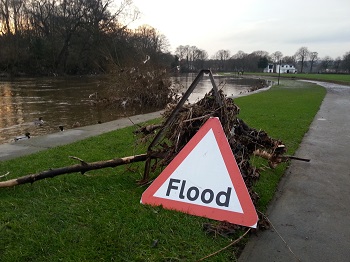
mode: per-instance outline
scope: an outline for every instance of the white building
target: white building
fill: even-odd
[[[277,64],[276,67],[276,73],[293,73],[291,74],[297,73],[297,72],[296,68],[292,65],[286,64],[280,64],[282,65]]]
[[[267,64],[269,65],[265,68],[264,68],[263,72],[268,73],[279,73],[279,67],[280,69],[280,73],[293,73],[291,74],[297,73],[297,69],[292,65],[286,64],[275,64],[277,65],[271,64]]]
[[[267,67],[265,68],[264,68],[263,72],[266,73],[273,73],[274,65],[269,63]]]

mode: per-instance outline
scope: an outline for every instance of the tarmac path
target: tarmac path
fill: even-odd
[[[66,131],[31,138],[26,140],[22,140],[15,142],[0,145],[0,161],[8,160],[11,159],[30,154],[43,150],[54,147],[67,144],[90,137],[95,136],[111,131],[147,121],[153,119],[160,117],[163,111],[159,111],[152,113],[132,116],[128,118],[119,119],[117,120],[100,124],[65,130]]]
[[[297,156],[311,159],[311,162],[293,161],[281,181],[274,199],[270,205],[267,214],[275,229],[266,230],[251,238],[240,257],[239,262],[274,261],[313,261],[338,262],[350,261],[350,227],[349,223],[350,217],[350,86],[346,86],[312,81],[327,88],[327,93],[321,106],[309,129],[295,155]]]

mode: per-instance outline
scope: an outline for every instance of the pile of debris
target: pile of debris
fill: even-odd
[[[149,107],[164,108],[165,105],[173,100],[173,96],[176,95],[176,90],[172,88],[172,83],[170,79],[169,73],[161,68],[144,65],[141,67],[122,68],[115,72],[115,74],[110,76],[108,87],[106,94],[92,97],[91,104],[95,106],[114,107],[141,107],[145,106]]]
[[[153,170],[167,166],[210,117],[218,117],[222,125],[230,146],[254,204],[256,206],[258,199],[258,195],[253,190],[253,185],[260,175],[258,169],[251,164],[250,160],[252,156],[256,155],[268,159],[270,167],[274,168],[277,164],[286,160],[284,153],[287,151],[282,141],[271,138],[266,132],[249,127],[245,122],[237,117],[240,110],[232,98],[228,98],[222,91],[217,92],[222,102],[219,104],[213,91],[211,91],[202,99],[196,103],[192,104],[186,104],[181,107],[173,121],[167,126],[161,125],[144,127],[138,130],[144,134],[143,139],[149,138],[155,133],[149,131],[155,128],[166,128],[162,140],[157,143],[152,149],[151,155],[158,156],[160,160],[155,162],[150,169]],[[168,119],[174,110],[176,105],[171,104],[167,107],[164,113],[164,122]],[[262,215],[259,219],[258,229],[266,228],[266,222]],[[236,224],[231,226],[237,228]]]

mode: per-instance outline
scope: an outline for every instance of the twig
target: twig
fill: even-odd
[[[134,123],[130,117],[128,117],[129,121],[134,125],[138,125],[136,126],[141,127],[141,125]]]
[[[10,174],[10,172],[8,172],[5,174],[0,176],[0,178],[6,177],[6,176]]]
[[[277,230],[272,223],[268,218],[266,215],[261,212],[257,210],[257,212],[261,214],[270,224],[280,238],[284,243],[288,249],[293,255],[297,261],[301,261],[297,256],[292,250],[290,247],[281,235]]]
[[[74,159],[80,161],[83,166],[89,165],[87,163],[87,162],[77,157],[73,156],[69,156],[69,158]]]
[[[304,158],[303,158],[292,156],[287,155],[283,157],[285,157],[291,159],[302,161],[306,162],[310,162],[312,160]]]
[[[234,241],[230,243],[230,244],[219,250],[202,258],[196,261],[202,261],[219,253],[231,246],[237,243],[241,240],[248,234],[251,229],[250,227],[244,234]]]
[[[212,115],[213,114],[208,114],[206,115],[194,118],[184,120],[183,123],[184,123],[188,122],[202,119]]]

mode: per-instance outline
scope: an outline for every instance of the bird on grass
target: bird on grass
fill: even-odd
[[[15,137],[14,140],[16,142],[20,140],[25,140],[30,138],[30,133],[28,132],[26,132],[25,135]]]
[[[34,121],[34,125],[39,126],[43,126],[44,122],[42,118],[43,117],[39,117],[38,119]]]

